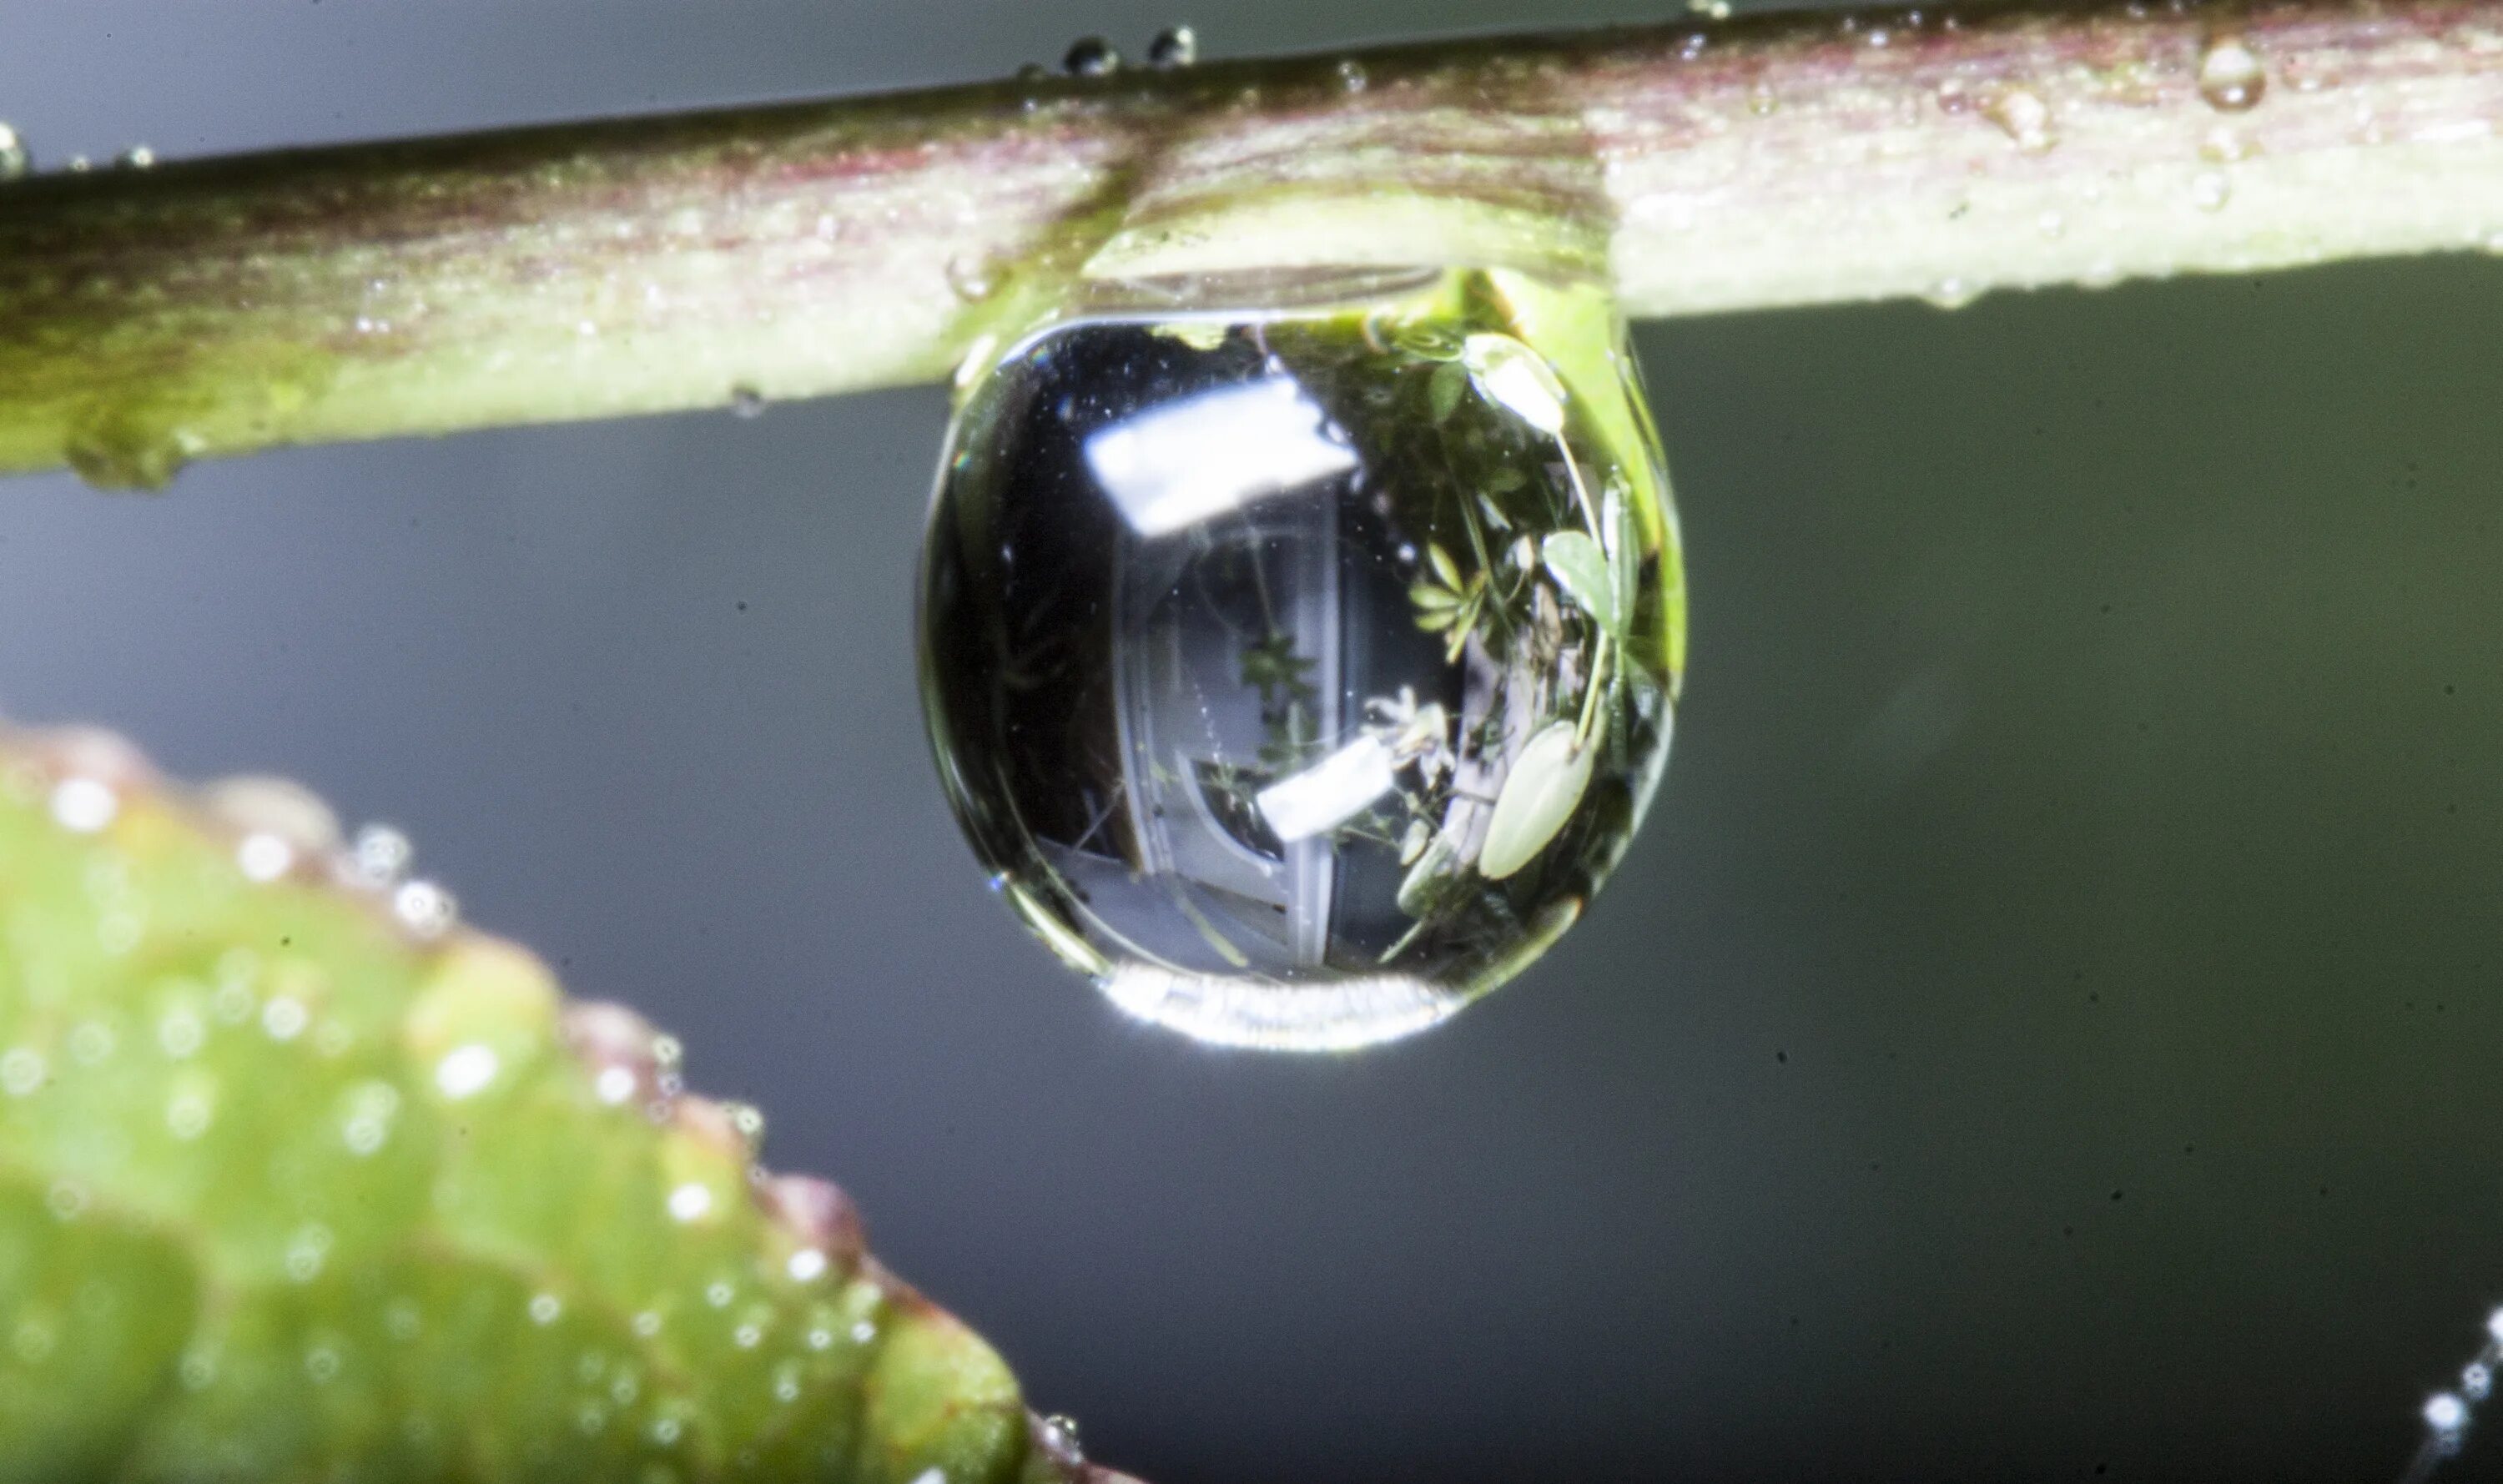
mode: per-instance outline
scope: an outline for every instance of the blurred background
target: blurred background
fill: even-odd
[[[696,1086],[766,1105],[773,1164],[836,1174],[859,1197],[888,1261],[999,1341],[1042,1408],[1075,1414],[1091,1453],[1164,1483],[1714,1479],[2371,1478],[2395,1474],[2503,1292],[2503,263],[2457,257],[2108,289],[1677,321],[1639,334],[1690,538],[1696,654],[1674,759],[1648,829],[1587,922],[1523,980],[1432,1035],[1345,1061],[1219,1054],[1126,1024],[1030,943],[981,888],[926,760],[910,665],[910,566],[945,407],[935,388],[772,409],[294,453],[190,469],[163,498],[94,494],[60,475],[0,482],[0,704],[18,720],[111,723],[184,775],[267,769],[302,776],[356,819],[398,823],[478,925],[536,944],[579,993],[630,1001],[686,1037]],[[1450,29],[1652,18],[1659,0],[1287,2],[685,0],[17,0],[0,22],[0,107],[41,157],[214,152],[996,76],[1101,31],[1131,51],[1179,19],[1217,56]],[[2503,1458],[2473,1431],[2464,1477]]]

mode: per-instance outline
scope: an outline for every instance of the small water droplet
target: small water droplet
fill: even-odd
[[[282,1043],[291,1041],[305,1029],[309,1022],[309,1012],[301,1001],[290,995],[281,995],[272,998],[262,1007],[260,1021],[263,1031],[271,1039]]]
[[[2240,36],[2227,33],[2210,37],[2198,57],[2197,89],[2212,108],[2229,112],[2249,110],[2260,102],[2266,86],[2266,71],[2259,57]]]
[[[132,146],[117,157],[115,163],[117,167],[137,170],[146,170],[154,167],[156,162],[156,155],[152,148],[144,144]]]
[[[333,1234],[327,1227],[318,1223],[311,1223],[299,1229],[291,1238],[284,1257],[283,1266],[288,1277],[298,1283],[309,1283],[320,1275],[333,1243]]]
[[[1079,1422],[1067,1414],[1054,1413],[1043,1418],[1043,1426],[1055,1435],[1074,1461],[1082,1461],[1083,1453]]]
[[[335,817],[320,798],[297,785],[275,778],[236,777],[211,784],[202,796],[209,809],[245,835],[237,848],[238,864],[250,879],[265,882],[285,873],[298,860],[322,855],[337,848],[338,826]]]
[[[986,265],[977,259],[959,254],[951,256],[945,261],[944,274],[950,290],[958,300],[969,304],[981,302],[992,294],[996,286],[994,278]]]
[[[337,1351],[327,1346],[316,1346],[308,1349],[305,1358],[305,1369],[308,1377],[317,1385],[325,1385],[336,1378],[341,1368],[341,1361]]]
[[[2221,211],[2231,199],[2231,182],[2222,172],[2205,171],[2194,177],[2190,185],[2190,197],[2192,205],[2201,212],[2212,213]]]
[[[156,1023],[156,1038],[159,1048],[168,1059],[179,1061],[186,1060],[197,1052],[205,1040],[205,1028],[199,1016],[188,1006],[178,1006],[168,1010]]]
[[[394,892],[392,901],[393,914],[409,932],[421,939],[434,939],[448,933],[458,921],[458,903],[453,894],[431,881],[417,880],[404,883]]]
[[[1118,51],[1109,41],[1099,35],[1078,39],[1065,52],[1062,65],[1065,73],[1077,77],[1098,77],[1110,75],[1119,69],[1121,61]]]
[[[87,174],[93,169],[92,161],[86,154],[73,154],[66,163],[66,170],[72,174]]]
[[[2214,163],[2230,164],[2250,158],[2259,152],[2257,145],[2245,133],[2232,125],[2220,123],[2208,131],[2202,140],[2200,153],[2202,158]]]
[[[213,1356],[203,1351],[191,1350],[185,1353],[178,1366],[178,1373],[181,1384],[186,1390],[195,1392],[204,1391],[214,1384],[218,1373],[217,1364]]]
[[[1185,67],[1194,64],[1197,58],[1197,46],[1195,33],[1189,25],[1174,25],[1159,31],[1151,41],[1146,57],[1151,66],[1162,69]]]
[[[751,421],[763,417],[769,403],[763,393],[752,386],[741,385],[732,388],[730,407],[734,417],[743,421]]]
[[[356,882],[375,890],[389,889],[396,885],[413,860],[414,849],[407,835],[391,826],[377,824],[366,826],[358,832],[351,847],[350,870]]]
[[[529,1316],[533,1324],[543,1327],[554,1324],[563,1312],[563,1303],[554,1294],[542,1293],[531,1298],[528,1305]]]
[[[26,1047],[17,1047],[0,1054],[0,1096],[15,1097],[28,1096],[41,1090],[46,1083],[49,1065],[42,1054]]]
[[[30,153],[17,130],[10,124],[0,121],[0,184],[23,178],[30,170],[32,165]]]
[[[876,1332],[876,1326],[871,1321],[864,1319],[853,1324],[849,1332],[851,1339],[858,1344],[867,1345],[874,1339]]]
[[[2058,141],[2052,111],[2042,98],[2029,87],[2019,85],[1994,89],[1984,94],[1980,106],[1983,114],[2023,152],[2034,154],[2046,152],[2055,147]]]
[[[2422,1414],[2427,1425],[2438,1433],[2454,1433],[2465,1428],[2469,1410],[2458,1396],[2448,1393],[2434,1395],[2424,1405]]]
[[[118,1038],[110,1026],[100,1020],[90,1019],[79,1023],[70,1032],[67,1041],[72,1060],[84,1066],[95,1066],[110,1059],[118,1045]]]
[[[1342,90],[1352,94],[1363,92],[1369,84],[1369,76],[1364,66],[1353,58],[1341,60],[1334,69]]]
[[[1978,285],[1961,278],[1950,277],[1938,281],[1923,295],[1924,299],[1935,307],[1946,310],[1956,310],[1971,304],[1979,296],[1982,290]]]
[[[751,1323],[739,1325],[734,1332],[734,1343],[738,1349],[754,1349],[762,1340],[762,1330],[758,1325]]]

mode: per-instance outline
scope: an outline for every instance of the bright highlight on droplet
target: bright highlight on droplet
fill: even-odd
[[[1209,1042],[1313,1050],[1355,1048],[1427,1027],[1525,968],[1599,888],[1638,826],[1665,757],[1685,640],[1681,563],[1664,471],[1607,289],[1497,270],[1425,270],[1111,285],[966,368],[928,534],[921,589],[924,691],[943,786],[990,879],[1038,936],[1129,1013]]]
[[[107,827],[118,815],[120,801],[114,790],[100,780],[85,777],[73,777],[60,781],[52,791],[50,801],[52,818],[61,827],[78,833],[94,833]]]
[[[668,1197],[667,1206],[671,1217],[680,1222],[692,1222],[702,1219],[711,1211],[714,1197],[709,1188],[698,1182],[688,1182],[673,1189]]]
[[[274,881],[286,874],[294,862],[294,849],[284,839],[274,833],[257,832],[245,836],[238,844],[236,851],[237,865],[247,879],[259,884]]]
[[[484,1090],[495,1080],[500,1068],[500,1059],[493,1048],[481,1043],[469,1043],[454,1049],[437,1062],[434,1075],[437,1088],[445,1097],[454,1100],[465,1099]]]
[[[2449,1393],[2440,1393],[2428,1400],[2423,1408],[2423,1416],[2428,1426],[2438,1433],[2455,1433],[2465,1426],[2468,1408],[2458,1396]]]
[[[824,1275],[828,1266],[828,1260],[823,1252],[814,1248],[804,1248],[793,1253],[787,1262],[786,1269],[790,1278],[799,1282],[811,1282]]]

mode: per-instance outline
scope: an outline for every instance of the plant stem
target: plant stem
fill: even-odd
[[[1030,82],[35,178],[0,187],[0,472],[70,462],[100,484],[159,484],[186,458],[288,444],[718,405],[739,393],[784,398],[942,379],[980,335],[1012,329],[1086,276],[1240,267],[1458,260],[1610,273],[1634,317],[1921,294],[1950,304],[1988,288],[2271,267],[2496,243],[2503,219],[2503,0],[2304,0],[2234,11],[2156,8],[1793,16],[1569,35],[1476,39],[1314,57]]]

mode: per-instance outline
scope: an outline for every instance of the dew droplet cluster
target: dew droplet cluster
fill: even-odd
[[[1308,1049],[1352,1047],[1423,1028],[1518,972],[1577,918],[1630,838],[1663,762],[1683,645],[1683,586],[1665,476],[1621,324],[1603,289],[1506,272],[1420,272],[1118,286],[996,354],[965,379],[929,530],[922,588],[924,691],[944,788],[987,870],[1034,931],[1128,1012],[1216,1041]]]
[[[521,951],[460,930],[441,893],[412,903],[414,850],[399,830],[371,826],[347,839],[317,799],[268,780],[237,780],[176,799],[129,748],[98,733],[0,734],[0,914],[12,928],[0,973],[0,1380],[16,1468],[32,1477],[131,1477],[496,1476],[545,1469],[640,1481],[822,1476],[859,1456],[864,1378],[932,1346],[915,1385],[974,1385],[1011,1396],[996,1359],[955,1326],[931,1326],[866,1263],[857,1220],[834,1187],[758,1170],[761,1114],[684,1095],[676,1042],[617,1006],[564,1005],[546,969]],[[970,1419],[965,1428],[876,1444],[904,1458],[967,1458],[992,1478],[1002,1443]]]

